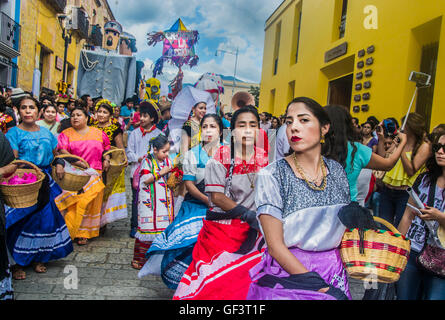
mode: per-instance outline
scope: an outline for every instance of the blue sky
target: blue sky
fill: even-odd
[[[194,83],[200,75],[206,72],[211,72],[233,76],[236,56],[228,54],[215,56],[216,49],[220,49],[234,52],[238,46],[239,50],[237,73],[237,78],[245,81],[259,83],[261,79],[261,74],[264,40],[264,28],[266,20],[283,0],[257,0],[253,1],[243,0],[153,0],[107,0],[116,18],[122,25],[125,31],[134,35],[137,40],[137,59],[145,62],[144,73],[151,77],[151,66],[162,54],[162,43],[158,43],[155,47],[148,47],[147,42],[147,33],[154,31],[161,31],[169,29],[179,17],[189,30],[199,30],[200,38],[195,50],[200,59],[198,66],[191,69],[187,66],[183,68],[185,83]],[[158,78],[166,81],[170,80],[177,74],[177,68],[164,64],[164,75]]]

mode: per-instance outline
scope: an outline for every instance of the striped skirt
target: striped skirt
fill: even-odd
[[[73,250],[71,238],[66,224],[61,213],[55,204],[55,199],[62,191],[49,174],[49,169],[43,169],[46,175],[39,193],[38,203],[31,207],[18,209],[9,207],[5,205],[6,217],[7,243],[9,251],[17,264],[23,266],[29,265],[33,262],[38,262],[45,263],[49,261],[63,258],[69,255]]]
[[[110,187],[106,187],[104,191],[104,198],[102,206],[102,211],[100,225],[102,227],[106,225],[115,221],[127,218],[128,215],[125,182],[125,169],[123,169],[120,175],[114,184]]]

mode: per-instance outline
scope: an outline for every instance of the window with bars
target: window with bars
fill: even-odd
[[[339,29],[339,38],[343,38],[345,34],[346,28],[346,20],[347,12],[348,0],[343,0],[342,7],[341,17]]]
[[[274,56],[273,63],[273,75],[276,75],[278,70],[278,61],[280,45],[281,29],[281,23],[280,21],[277,25],[276,29],[275,38]]]

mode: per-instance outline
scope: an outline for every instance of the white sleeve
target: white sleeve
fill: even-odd
[[[257,217],[263,214],[271,215],[281,221],[283,221],[282,215],[283,213],[283,204],[280,191],[280,187],[279,176],[277,171],[276,162],[260,170],[258,174],[255,191],[255,202],[257,209]]]

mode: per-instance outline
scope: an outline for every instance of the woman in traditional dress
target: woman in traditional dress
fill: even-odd
[[[185,155],[182,169],[184,173],[183,179],[188,192],[175,219],[160,236],[155,239],[147,253],[148,260],[139,274],[139,278],[149,274],[161,274],[164,283],[171,289],[176,289],[179,282],[188,266],[192,260],[192,252],[198,236],[203,224],[209,204],[208,196],[205,192],[205,187],[204,178],[206,165],[221,145],[223,129],[223,125],[220,117],[215,114],[206,114],[201,121],[201,125],[202,131],[201,136],[202,140],[201,143],[190,150]]]
[[[42,110],[43,119],[37,121],[36,124],[42,127],[47,128],[57,139],[58,133],[58,128],[60,123],[56,120],[57,114],[57,108],[52,105],[45,105]]]
[[[71,123],[72,127],[61,132],[58,138],[58,150],[61,154],[74,155],[83,158],[89,165],[93,169],[97,172],[97,175],[92,175],[89,181],[83,188],[81,193],[65,191],[56,199],[56,204],[64,216],[72,239],[77,241],[78,245],[86,245],[89,239],[99,236],[100,223],[104,189],[105,187],[102,181],[102,172],[108,170],[110,164],[109,160],[109,156],[103,157],[104,152],[110,149],[110,142],[108,136],[103,132],[95,127],[87,127],[88,115],[85,109],[77,106],[71,113]],[[57,174],[61,179],[64,174],[64,169],[59,165],[57,165]],[[78,165],[83,165],[79,160]]]
[[[335,161],[321,157],[321,146],[329,129],[330,121],[328,115],[316,101],[305,97],[299,97],[291,101],[286,110],[286,131],[291,149],[289,155],[271,164],[260,172],[255,191],[255,202],[257,206],[257,213],[266,242],[267,248],[260,263],[250,270],[252,281],[247,299],[262,300],[288,299],[293,300],[317,300],[350,299],[347,276],[341,260],[338,247],[346,229],[337,216],[339,210],[350,202],[350,197],[347,178],[342,166]]]
[[[11,275],[6,240],[6,231],[5,210],[1,192],[0,194],[0,300],[13,300],[13,294],[12,279]],[[0,178],[7,177],[11,175],[16,170],[17,166],[11,163],[15,158],[13,151],[8,141],[2,132],[0,132]]]
[[[172,164],[168,157],[170,149],[170,144],[166,136],[161,134],[151,140],[147,156],[141,161],[138,200],[138,227],[135,236],[134,256],[132,262],[132,267],[136,269],[141,269],[147,260],[145,256],[152,243],[156,236],[162,233],[174,219],[174,203],[173,192],[167,185],[167,181],[168,175],[172,168]]]
[[[189,120],[186,121],[183,126],[184,133],[181,138],[181,152],[184,154],[190,149],[196,146],[200,143],[200,123],[202,119],[206,113],[206,102],[198,102],[193,106],[192,111],[192,115]]]
[[[268,164],[268,157],[264,150],[255,147],[255,141],[259,127],[259,116],[257,110],[254,106],[246,106],[237,110],[234,114],[231,121],[231,146],[222,146],[208,162],[205,171],[205,191],[209,196],[209,209],[196,243],[193,250],[191,263],[182,278],[175,293],[173,299],[178,300],[197,299],[224,300],[242,300],[246,298],[250,283],[249,270],[259,262],[261,258],[260,244],[262,238],[258,233],[258,223],[256,217],[256,207],[254,201],[254,189],[257,172]]]
[[[39,102],[31,97],[24,97],[19,103],[19,112],[22,120],[21,124],[10,129],[6,135],[14,152],[16,158],[30,162],[36,165],[46,174],[40,190],[37,204],[27,208],[16,209],[7,207],[6,212],[7,241],[9,250],[16,264],[13,268],[13,278],[18,279],[25,279],[26,275],[22,268],[33,263],[35,272],[42,273],[46,272],[45,262],[64,258],[72,252],[73,248],[69,233],[63,217],[53,201],[63,192],[52,178],[50,165],[53,160],[57,145],[57,140],[49,130],[36,124],[39,112]]]
[[[101,218],[101,228],[105,227],[108,224],[118,220],[126,218],[128,214],[127,207],[125,184],[125,168],[123,168],[121,173],[114,183],[110,181],[106,181],[107,176],[105,172],[103,175],[104,183],[106,186],[104,193]],[[101,100],[96,105],[96,120],[90,126],[98,129],[106,133],[112,146],[120,149],[124,149],[123,140],[123,132],[117,120],[112,117],[114,111],[109,100]]]

